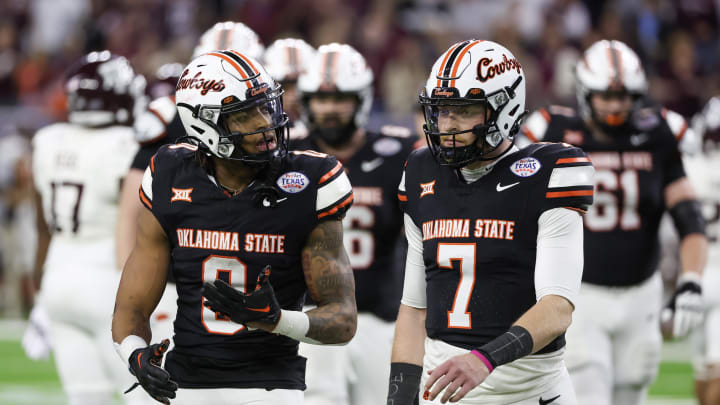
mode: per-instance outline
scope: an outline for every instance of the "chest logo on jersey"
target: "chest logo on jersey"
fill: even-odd
[[[277,186],[281,188],[285,192],[293,194],[298,193],[302,191],[309,185],[310,181],[308,177],[302,173],[298,172],[287,172],[280,176],[276,182]]]
[[[191,202],[192,202],[191,194],[193,190],[193,188],[184,189],[176,188],[171,188],[171,189],[174,194],[171,198],[170,202],[180,201]]]
[[[423,241],[440,238],[470,238],[470,230],[471,219],[439,219],[424,222],[422,225]],[[475,222],[472,236],[476,238],[514,240],[514,233],[515,221],[494,219],[477,219]]]
[[[511,172],[517,176],[522,177],[528,177],[533,175],[539,171],[542,166],[540,162],[536,159],[531,157],[527,157],[516,161],[511,164],[510,168]]]
[[[436,179],[432,181],[427,183],[420,183],[421,191],[419,198],[420,197],[421,198],[427,195],[434,194],[435,194],[435,192],[434,187],[436,183]]]
[[[210,250],[239,251],[239,232],[217,231],[197,229],[177,228],[178,247],[193,248]],[[246,233],[243,247],[245,252],[256,253],[269,253],[280,254],[285,253],[285,235],[271,234]]]
[[[191,248],[219,250],[232,251],[239,251],[239,232],[216,231],[197,229],[178,228],[176,231],[177,233],[178,244],[180,247]]]

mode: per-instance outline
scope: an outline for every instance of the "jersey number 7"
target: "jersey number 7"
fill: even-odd
[[[451,310],[447,312],[448,322],[448,328],[468,329],[472,329],[471,317],[471,313],[467,311],[474,285],[475,279],[476,251],[476,244],[472,243],[439,243],[437,253],[437,263],[440,268],[444,268],[453,269],[452,261],[459,261],[460,273],[460,278],[455,295],[453,304]]]

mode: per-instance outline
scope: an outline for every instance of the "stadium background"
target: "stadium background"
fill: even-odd
[[[315,47],[328,42],[350,43],[366,57],[375,74],[375,98],[370,127],[391,123],[417,128],[417,94],[434,59],[454,41],[470,38],[493,39],[510,48],[524,67],[528,80],[528,109],[552,103],[575,105],[572,68],[582,49],[600,38],[623,40],[642,57],[654,99],[690,119],[712,95],[720,94],[720,41],[718,37],[720,0],[626,0],[622,1],[538,0],[234,0],[0,0],[0,256],[0,400],[1,404],[63,404],[59,383],[51,362],[32,363],[24,357],[18,340],[24,326],[21,320],[27,312],[26,274],[32,263],[32,234],[27,141],[39,127],[64,118],[64,99],[61,86],[64,70],[81,55],[92,50],[108,49],[129,58],[135,68],[153,82],[159,67],[170,62],[186,63],[200,34],[218,21],[241,21],[256,31],[267,46],[280,37],[301,37]],[[666,347],[661,373],[652,390],[655,403],[694,403],[689,401],[657,402],[659,397],[690,398],[692,389],[688,345],[676,342]]]

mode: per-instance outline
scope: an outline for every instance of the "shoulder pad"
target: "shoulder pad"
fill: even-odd
[[[686,133],[688,129],[688,125],[685,119],[679,114],[671,110],[663,109],[661,111],[662,116],[665,120],[668,126],[675,137],[679,142],[683,137]]]
[[[291,154],[298,156],[308,156],[314,158],[324,159],[328,157],[330,155],[312,150],[294,150],[290,152],[293,153]]]
[[[195,153],[198,149],[198,147],[194,145],[186,143],[176,143],[178,144],[164,145],[159,148],[156,154],[152,157],[149,166],[154,173],[159,168],[163,169],[176,167],[189,158],[193,158]]]
[[[412,132],[408,128],[400,126],[392,125],[384,125],[380,128],[379,133],[386,136],[402,138],[408,138],[412,136]]]
[[[135,121],[134,126],[137,141],[141,144],[145,144],[154,142],[166,136],[168,126],[172,121],[177,113],[177,109],[174,100],[174,96],[166,96],[154,100],[149,104],[147,110],[142,113]]]
[[[545,108],[540,108],[534,112],[526,119],[521,128],[521,133],[532,142],[536,142],[540,141],[544,138],[550,122],[551,120],[551,116]]]
[[[559,207],[563,207],[584,212],[593,203],[594,185],[594,169],[590,160],[582,149],[564,143],[549,143],[541,144],[531,155],[541,161],[541,164],[550,169],[545,194],[545,201],[542,209],[549,209]]]
[[[540,142],[532,146],[535,146],[535,150],[529,149],[529,156],[535,157],[553,165],[580,162],[591,162],[583,150],[568,143],[544,142]]]

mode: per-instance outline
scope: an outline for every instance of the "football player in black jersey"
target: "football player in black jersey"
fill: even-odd
[[[308,358],[308,390],[305,401],[307,405],[335,404],[358,405],[382,403],[389,373],[389,364],[394,326],[401,292],[401,262],[397,260],[398,243],[401,239],[402,215],[397,204],[396,191],[402,172],[403,164],[413,147],[414,137],[404,128],[384,128],[378,133],[365,130],[372,99],[373,74],[362,55],[348,45],[334,43],[321,46],[313,62],[299,78],[298,85],[301,97],[303,114],[310,132],[304,139],[291,139],[291,150],[313,149],[333,155],[342,162],[352,183],[355,200],[343,223],[345,228],[344,241],[354,271],[358,309],[358,330],[353,342],[342,348],[301,345],[300,352]]]
[[[308,71],[315,57],[316,51],[313,47],[303,40],[298,38],[283,38],[275,41],[269,46],[263,56],[266,69],[274,79],[282,85],[284,90],[283,101],[284,108],[289,118],[289,134],[290,140],[307,136],[307,128],[301,119],[301,105],[297,86],[297,82],[301,74]]]
[[[172,92],[165,96],[157,98],[151,101],[146,111],[135,120],[134,126],[136,137],[140,147],[123,182],[116,231],[116,254],[121,268],[127,259],[135,243],[137,219],[142,209],[137,193],[140,187],[143,174],[150,162],[151,157],[164,145],[175,143],[186,134],[175,104],[175,86],[184,66],[180,66],[180,70],[172,85]],[[219,22],[206,31],[201,37],[193,51],[194,57],[218,49],[241,49],[250,57],[260,59],[264,50],[264,46],[256,33],[244,24],[237,22]],[[176,291],[171,274],[169,281],[169,285],[152,316],[151,327],[158,335],[171,337],[177,306]],[[167,71],[163,74],[174,74]]]
[[[660,359],[661,336],[659,327],[662,291],[660,275],[656,270],[659,256],[658,229],[662,213],[669,210],[682,241],[680,249],[682,272],[674,295],[668,304],[667,312],[672,336],[685,336],[701,319],[700,303],[701,295],[700,276],[705,266],[707,246],[703,220],[695,192],[685,174],[678,146],[693,136],[684,119],[673,111],[647,106],[651,103],[645,97],[647,83],[640,60],[632,50],[621,42],[602,40],[586,50],[576,67],[576,87],[580,109],[578,114],[570,108],[554,106],[535,112],[522,127],[525,137],[533,141],[563,141],[580,147],[587,152],[595,167],[596,201],[585,217],[585,257],[582,293],[568,337],[567,363],[581,404],[630,405],[643,403],[648,387],[655,377]]]
[[[421,388],[420,404],[435,404],[448,402],[495,404],[577,404],[572,385],[563,361],[564,333],[570,323],[582,276],[582,214],[593,201],[593,167],[583,151],[567,144],[545,143],[520,150],[512,144],[525,115],[525,76],[521,65],[505,47],[491,41],[469,40],[454,44],[435,62],[419,100],[425,111],[428,147],[415,151],[409,156],[398,192],[405,219],[408,248],[402,303],[396,326],[387,404],[408,405]]]
[[[113,319],[113,337],[119,353],[144,389],[160,402],[224,404],[251,403],[278,404],[303,403],[305,359],[297,354],[298,341],[320,344],[344,344],[353,337],[356,327],[356,309],[352,271],[342,243],[342,218],[353,201],[352,188],[341,164],[332,157],[315,151],[287,152],[287,116],[282,112],[281,89],[257,61],[235,50],[209,52],[193,60],[185,69],[175,90],[178,112],[191,142],[160,147],[143,176],[139,197],[147,210],[142,210],[138,223],[137,241],[123,271]],[[151,338],[149,318],[164,289],[169,270],[174,276],[179,297],[173,349],[167,353],[164,369],[160,366],[168,341],[147,346]],[[300,310],[307,290],[318,307],[306,313]]]

